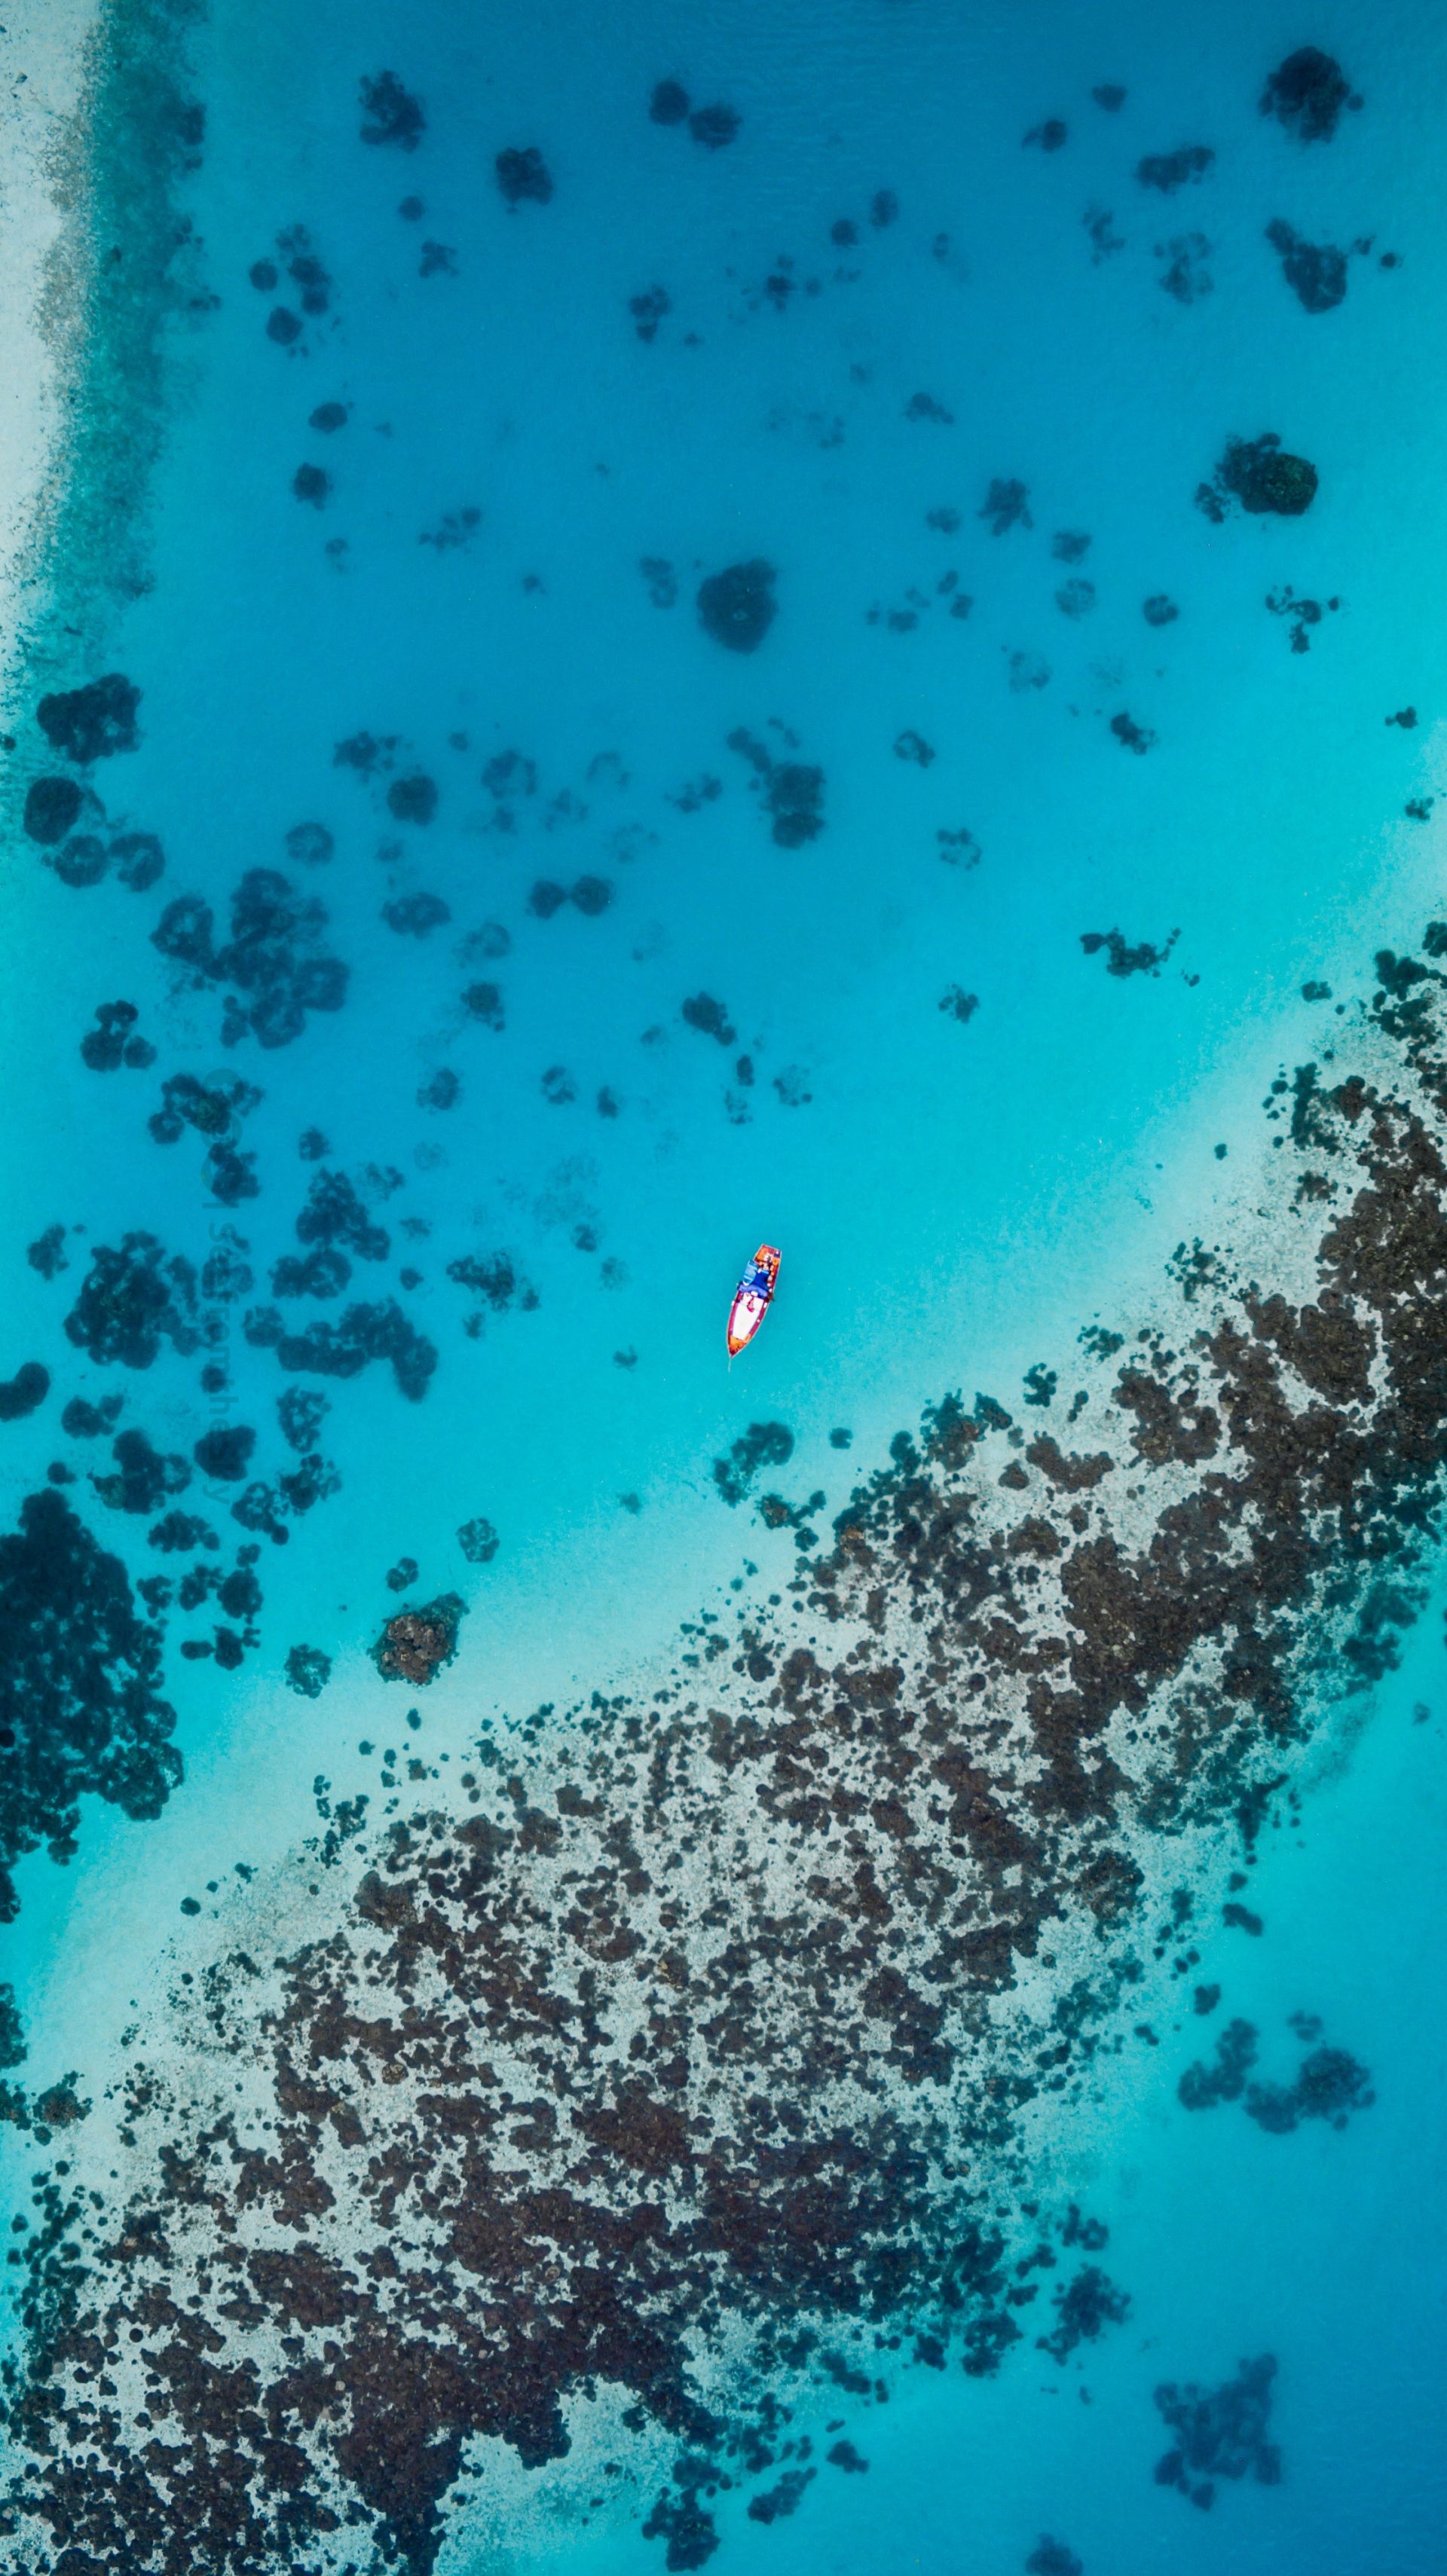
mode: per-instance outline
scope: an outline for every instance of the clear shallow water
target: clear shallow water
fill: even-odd
[[[1444,62],[1412,17],[1316,26],[1367,100],[1316,147],[1256,111],[1296,25],[956,20],[948,11],[634,16],[604,39],[564,9],[512,29],[454,13],[320,12],[311,28],[221,7],[191,37],[187,82],[208,110],[202,167],[180,184],[211,309],[171,336],[164,449],[150,485],[145,596],[107,605],[104,562],[69,559],[55,625],[16,684],[24,783],[41,766],[34,697],[118,669],[141,690],[137,748],[85,772],[113,821],[160,833],[167,873],[151,890],[62,885],[17,834],[5,1018],[22,1116],[6,1132],[10,1346],[53,1372],[47,1404],[4,1431],[16,1502],[63,1452],[82,1473],[69,1499],[137,1577],[176,1569],[85,1481],[110,1462],[56,1428],[64,1401],[125,1389],[122,1421],[183,1460],[209,1424],[258,1432],[248,1479],[296,1471],[276,1426],[277,1354],[244,1333],[314,1178],[296,1140],[316,1126],[390,1238],[341,1299],[397,1296],[439,1363],[417,1404],[382,1360],[338,1383],[318,1442],[341,1484],[262,1555],[239,1671],[178,1652],[216,1637],[217,1607],[170,1613],[166,1672],[187,1778],[150,1823],[86,1802],[76,1858],[24,1862],[11,1948],[37,2088],[72,2067],[96,2090],[181,1902],[315,1833],[322,1796],[408,1797],[357,1745],[398,1743],[400,1694],[366,1660],[397,1600],[466,1599],[459,1657],[422,1700],[417,1744],[440,1796],[482,1723],[621,1686],[749,1561],[782,1587],[796,1550],[720,1500],[710,1465],[755,1420],[788,1424],[787,1498],[825,1488],[828,1514],[944,1385],[991,1388],[1013,1409],[1035,1361],[1061,1371],[1085,1316],[1126,1324],[1175,1243],[1212,1230],[1255,1145],[1264,1084],[1318,1038],[1299,984],[1354,976],[1379,941],[1414,939],[1432,895],[1434,828],[1403,813],[1435,779],[1439,236],[1429,178]],[[1361,2527],[1321,2500],[1342,2457],[1373,2490],[1432,2374],[1408,2324],[1388,2432],[1361,2392],[1373,2286],[1334,2307],[1340,2372],[1309,2387],[1315,2265],[1231,2216],[1279,2189],[1283,2235],[1312,2157],[1347,2229],[1399,2199],[1416,2018],[1384,2075],[1406,1926],[1362,1929],[1382,1965],[1358,2024],[1335,1884],[1317,1856],[1273,1906],[1260,1949],[1227,1932],[1226,2007],[1268,2030],[1304,2007],[1373,2068],[1381,2098],[1346,2132],[1264,2137],[1233,2109],[1186,2121],[1161,2049],[1079,2146],[1135,2307],[1088,2373],[1098,2410],[1038,2398],[1029,2362],[989,2384],[910,2380],[864,2434],[870,2480],[820,2477],[792,2520],[723,2523],[725,2550],[858,2566],[1020,2561],[1043,2529],[1093,2564],[1195,2549],[1360,2565]],[[322,906],[348,995],[284,1048],[224,1043],[224,977],[190,984],[149,940],[167,903],[195,893],[221,918],[248,868],[275,868]],[[142,1227],[198,1265],[234,1223],[259,1286],[224,1310],[225,1389],[197,1392],[198,1352],[98,1368],[61,1331],[93,1245]],[[1280,2357],[1281,2489],[1226,2488],[1209,2519],[1149,2484],[1157,2377],[1216,2381],[1268,2346]],[[1190,505],[1230,438],[1272,430],[1318,464],[1322,487],[1305,519],[1208,518]],[[259,1193],[218,1207],[195,1133],[158,1146],[145,1125],[175,1071],[258,1086],[239,1132]],[[1368,1757],[1306,1816],[1309,1856],[1407,1804],[1384,1700]],[[776,567],[777,618],[755,654],[730,655],[697,622],[699,580],[755,556]],[[734,732],[823,773],[821,833],[793,849],[771,838]],[[748,1368],[723,1372],[719,1328],[733,1274],[761,1233],[784,1243],[784,1293]],[[326,308],[281,346],[246,272],[299,223],[327,274]],[[1339,308],[1305,313],[1262,234],[1274,219],[1355,253]],[[415,152],[358,141],[357,77],[390,63],[427,107]],[[512,2544],[482,2508],[448,2550],[650,2559],[635,2525]],[[646,115],[652,83],[673,73],[743,120],[717,152]],[[126,997],[156,1064],[95,1073],[77,1051],[96,1003]],[[537,1290],[470,1336],[454,1263],[502,1256]],[[554,195],[506,207],[492,156],[535,143]],[[1140,185],[1137,161],[1199,139],[1216,158],[1172,193]],[[1081,935],[1172,946],[1157,972],[1111,977]],[[1379,2563],[1424,2566],[1435,2501],[1422,2489]],[[538,917],[529,889],[594,877],[611,899]],[[286,1689],[285,1656],[303,1643],[335,1659],[319,1699]],[[22,1254],[51,1224],[85,1226],[50,1282]],[[388,788],[420,772],[438,789],[426,824],[388,810]],[[1032,521],[993,535],[981,504],[1015,477]],[[334,752],[361,731],[396,740],[368,779]],[[1322,602],[1301,654],[1266,595]],[[449,908],[422,937],[382,917],[417,894]],[[681,1016],[699,994],[723,1005],[728,1048]],[[644,341],[628,302],[662,284],[670,306]],[[455,1533],[482,1515],[500,1545],[474,1566]],[[485,1026],[460,997],[495,981],[506,1027]],[[299,823],[334,836],[320,865],[287,853]],[[197,1508],[238,1548],[227,1486]],[[951,2509],[940,2456],[980,2469]],[[462,1087],[445,1111],[417,1098],[447,1068]],[[331,478],[319,508],[291,488],[306,465]],[[1156,736],[1144,757],[1110,731],[1121,715]],[[1433,1728],[1402,1739],[1430,1777]],[[1058,151],[1019,137],[1058,113]]]

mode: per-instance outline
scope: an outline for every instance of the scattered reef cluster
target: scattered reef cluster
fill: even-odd
[[[788,2398],[815,2381],[868,2400],[903,2358],[981,2375],[1026,2340],[1062,2371],[1130,2312],[1100,2220],[1032,2190],[1031,2127],[1052,2097],[1077,2098],[1192,1975],[1207,1914],[1259,1937],[1248,1871],[1330,1703],[1329,1672],[1364,1690],[1391,1668],[1442,1502],[1447,1443],[1447,925],[1429,925],[1418,958],[1381,953],[1371,1003],[1328,1022],[1329,1042],[1267,1095],[1269,1203],[1250,1244],[1181,1247],[1165,1299],[1143,1323],[1086,1327],[1076,1360],[1034,1370],[1020,1419],[991,1395],[942,1397],[820,1535],[817,1508],[758,1487],[793,1458],[787,1425],[758,1423],[718,1465],[724,1500],[793,1530],[800,1571],[788,1593],[703,1622],[658,1683],[480,1739],[452,1809],[428,1804],[375,1830],[353,1802],[275,1882],[227,1899],[132,2041],[96,2163],[68,2154],[37,2186],[38,2224],[22,2250],[28,2358],[9,2367],[14,2564],[66,2543],[100,2566],[357,2566],[374,2543],[417,2570],[432,2566],[473,2435],[497,2435],[540,2470],[566,2457],[579,2404],[607,2387],[626,2433],[667,2439],[674,2458],[645,2521],[674,2569],[702,2565],[716,2542],[712,2500],[743,2483],[760,2520],[794,2507],[821,2463]],[[1301,2012],[1295,2074],[1257,2078],[1258,2033],[1238,2016],[1180,2086],[1187,2109],[1238,2101],[1269,2137],[1368,2107],[1368,2072]],[[1276,2479],[1269,2356],[1217,2391],[1166,2382],[1156,2401],[1175,2438],[1155,2474],[1204,2507],[1222,2478]],[[439,1600],[387,1623],[378,1661],[414,1682],[454,1647],[459,1603]],[[1186,1828],[1219,1858],[1185,1862]]]
[[[1018,2344],[1065,2374],[1132,2311],[1098,2216],[1041,2197],[1031,2147],[1054,2100],[1077,2100],[1189,1990],[1206,1921],[1259,1938],[1248,1873],[1341,1679],[1364,1691],[1391,1668],[1440,1511],[1447,1450],[1447,924],[1433,923],[1270,1094],[1269,1209],[1249,1243],[1182,1246],[1159,1304],[1033,1366],[1019,1396],[942,1394],[826,1526],[824,1493],[789,1494],[794,1429],[756,1421],[712,1465],[720,1505],[793,1544],[793,1580],[692,1626],[654,1680],[478,1737],[457,1783],[384,1820],[317,1784],[319,1832],[283,1869],[191,1919],[100,2103],[66,2079],[28,2091],[21,2017],[0,1987],[0,2118],[48,2154],[11,2251],[23,2340],[2,2371],[14,2470],[0,2510],[0,2565],[20,2576],[267,2576],[433,2568],[484,2436],[552,2475],[587,2436],[657,2464],[643,2527],[672,2570],[707,2562],[724,2492],[765,2525],[795,2512],[816,2477],[868,2468],[853,2440],[813,2430],[820,2392],[863,2409],[905,2364],[989,2375]],[[70,893],[120,886],[166,1007],[105,992],[73,1038],[101,1113],[176,1171],[176,1234],[54,1217],[23,1250],[55,1302],[52,1347],[5,1355],[0,1426],[54,1418],[56,1456],[0,1536],[0,1920],[27,1853],[74,1854],[86,1794],[154,1819],[180,1783],[175,1695],[188,1667],[265,1657],[301,1701],[329,1688],[327,1649],[265,1630],[264,1566],[341,1487],[325,1425],[368,1371],[422,1406],[454,1347],[534,1313],[542,1295],[517,1244],[423,1215],[394,1164],[344,1165],[313,1102],[287,1184],[254,1142],[268,1083],[296,1082],[354,985],[328,886],[339,830],[308,813],[215,885],[131,809],[124,783],[148,727],[145,685],[97,660],[39,696],[10,741],[17,846]],[[328,749],[323,773],[375,841],[388,955],[445,960],[451,1038],[415,1095],[423,1173],[440,1123],[490,1082],[523,943],[626,938],[628,869],[662,831],[735,795],[771,866],[825,857],[840,798],[808,740],[750,696],[703,766],[621,823],[622,753],[553,780],[523,747],[356,731]],[[943,461],[914,566],[857,611],[888,653],[930,621],[972,637],[992,567],[1034,548],[1053,633],[1087,632],[1114,578],[1085,528],[1042,529],[1021,475],[950,476],[948,390],[905,383],[898,414]],[[317,385],[339,292],[319,231],[293,220],[263,234],[248,279],[266,364],[310,367],[296,528],[343,562],[351,400]],[[667,532],[638,563],[637,607],[742,685],[783,666],[800,612],[787,566],[750,549],[705,561]],[[1271,2139],[1368,2111],[1370,2072],[1303,2010],[1290,2049],[1232,2014],[1179,2082],[1185,2111],[1238,2110]],[[1160,2483],[1209,2508],[1223,2480],[1279,2478],[1268,2354],[1219,2387],[1162,2383]],[[808,1112],[816,1076],[691,978],[639,1042],[706,1066],[730,1124]],[[1213,423],[1181,515],[1204,545],[1309,512],[1328,472],[1259,421]],[[366,1638],[381,1679],[419,1693],[466,1649],[468,1599],[438,1582],[421,1536],[378,1580]],[[857,284],[912,218],[883,186],[813,246],[728,283],[731,319],[778,315]],[[1336,61],[1307,46],[1272,70],[1259,97],[1289,171],[1362,105]],[[750,147],[743,112],[662,73],[638,109],[643,140],[704,170]],[[574,176],[545,132],[490,142],[488,201],[510,240],[551,221]],[[1261,250],[1306,315],[1334,311],[1375,246],[1309,241],[1273,210]],[[379,170],[425,171],[430,103],[384,68],[359,80],[357,138]],[[529,884],[479,927],[464,923],[450,839],[461,811],[491,850],[528,850]],[[1192,140],[1123,164],[1134,209],[1210,206],[1217,149]],[[631,1115],[629,1070],[585,1084],[559,1039],[535,1086],[558,1125]],[[1080,972],[1158,979],[1180,934],[1083,927]],[[1194,222],[1151,246],[1159,287],[1184,307],[1214,293],[1211,239]],[[570,1180],[558,1222],[605,1292],[627,1279],[594,1197]],[[674,287],[650,280],[620,308],[619,329],[662,351],[695,331]],[[895,718],[877,745],[891,783],[934,794],[941,744]],[[941,786],[920,841],[931,863],[969,873],[988,855]],[[205,119],[180,92],[162,91],[170,185],[195,170]],[[1144,758],[1164,726],[1117,691],[1098,705],[1102,741]],[[485,1494],[448,1539],[479,1582],[507,1539]],[[1148,566],[1131,594],[1154,653],[1191,626]],[[1280,583],[1265,599],[1299,653],[1338,605]],[[1028,639],[1007,647],[1000,686],[1030,708],[1052,686],[1052,660]],[[468,498],[417,532],[439,560],[478,544],[486,513]],[[967,1045],[990,999],[949,982],[940,1043]],[[779,413],[769,429],[835,448],[843,418]],[[458,254],[416,230],[418,277],[442,295]],[[1111,207],[1082,217],[1096,265],[1127,250]],[[1042,2534],[1030,2576],[1081,2576],[1069,2545]],[[1053,162],[1072,127],[1048,113],[1020,141]],[[190,1434],[147,1389],[195,1387]],[[181,1014],[212,1039],[179,1062],[166,1030]],[[1087,112],[1116,118],[1128,94],[1103,82]],[[158,251],[171,308],[190,271]]]

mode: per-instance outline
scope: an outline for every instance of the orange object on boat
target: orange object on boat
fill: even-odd
[[[727,1332],[727,1345],[730,1359],[738,1354],[756,1335],[771,1302],[776,1288],[781,1256],[778,1249],[768,1244],[761,1244],[738,1284],[729,1313]]]

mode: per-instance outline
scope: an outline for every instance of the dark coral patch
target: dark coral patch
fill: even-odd
[[[135,1006],[125,1000],[97,1006],[94,1016],[98,1025],[83,1036],[80,1046],[81,1057],[91,1070],[104,1072],[119,1069],[127,1059],[127,1046],[139,1015]],[[144,1061],[154,1059],[152,1049]]]
[[[343,1249],[365,1260],[386,1260],[390,1247],[389,1233],[372,1219],[353,1184],[344,1174],[329,1169],[316,1172],[309,1186],[307,1199],[296,1221],[296,1234],[303,1244]]]
[[[1044,2534],[1025,2562],[1026,2576],[1084,2576],[1084,2563],[1066,2544]]]
[[[1217,2480],[1250,2478],[1267,2486],[1281,2482],[1281,2458],[1277,2446],[1268,2439],[1277,2363],[1271,2355],[1240,2363],[1236,2377],[1213,2389],[1165,2382],[1154,2390],[1155,2405],[1176,2438],[1173,2446],[1155,2465],[1156,2484],[1176,2487],[1201,2509],[1209,2509],[1214,2500]]]
[[[816,764],[777,758],[763,742],[740,726],[728,735],[728,747],[748,761],[754,774],[750,783],[771,818],[771,838],[779,847],[798,848],[818,837],[824,827],[825,772]]]
[[[123,1564],[96,1543],[56,1490],[30,1495],[21,1506],[19,1531],[0,1536],[0,1920],[14,1912],[10,1866],[45,1841],[60,1858],[74,1851],[82,1795],[96,1792],[134,1818],[156,1817],[182,1774],[180,1758],[169,1741],[175,1713],[159,1695],[160,1641],[159,1631],[136,1617]]]
[[[1141,757],[1155,745],[1156,737],[1153,730],[1140,724],[1128,711],[1122,710],[1110,719],[1109,730],[1121,745]]]
[[[27,793],[23,817],[25,833],[43,847],[50,848],[62,843],[80,814],[83,800],[82,791],[76,780],[61,776],[45,776],[33,781]]]
[[[319,1697],[330,1676],[333,1661],[323,1650],[302,1644],[290,1649],[286,1658],[285,1669],[288,1686],[298,1694],[314,1699]]]
[[[1261,114],[1272,116],[1298,140],[1304,143],[1332,139],[1344,108],[1359,109],[1363,101],[1353,94],[1338,62],[1318,48],[1309,46],[1296,49],[1268,76],[1260,102]]]
[[[451,908],[444,899],[429,891],[421,890],[392,899],[382,906],[381,917],[393,933],[422,940],[451,919]]]
[[[1266,238],[1280,254],[1285,281],[1308,313],[1328,312],[1343,301],[1347,290],[1347,255],[1331,245],[1315,245],[1306,241],[1286,222],[1277,218],[1266,227]]]
[[[498,1534],[492,1523],[484,1517],[477,1517],[463,1524],[457,1532],[458,1542],[467,1561],[478,1566],[490,1562],[496,1555],[500,1544]]]
[[[1299,516],[1308,509],[1318,490],[1318,469],[1308,460],[1284,450],[1276,433],[1266,433],[1252,442],[1232,437],[1210,483],[1199,485],[1195,499],[1203,513],[1219,525],[1234,498],[1249,513]]]
[[[505,1008],[502,990],[496,983],[488,980],[480,980],[465,988],[461,997],[463,1007],[469,1018],[497,1033],[501,1033],[505,1025]]]
[[[356,1303],[344,1309],[337,1323],[314,1322],[299,1332],[273,1331],[267,1318],[263,1329],[252,1330],[252,1317],[247,1316],[247,1336],[260,1346],[273,1342],[281,1366],[291,1374],[310,1373],[349,1379],[360,1374],[374,1359],[390,1363],[400,1392],[411,1401],[420,1401],[437,1366],[437,1349],[414,1327],[394,1299],[373,1303]]]
[[[1264,436],[1252,442],[1231,441],[1218,471],[1221,483],[1250,512],[1295,516],[1305,512],[1319,488],[1317,470],[1308,460],[1283,450],[1276,436]]]
[[[1144,157],[1137,166],[1136,177],[1143,186],[1164,193],[1172,193],[1186,183],[1202,178],[1216,157],[1212,148],[1199,145],[1186,145],[1166,154]]]
[[[62,1429],[71,1437],[95,1438],[112,1428],[122,1409],[123,1399],[117,1394],[106,1398],[98,1405],[79,1397],[71,1399],[66,1405],[61,1416]]]
[[[540,151],[535,147],[505,149],[496,155],[495,174],[499,189],[510,208],[528,202],[546,205],[554,194],[554,183]]]
[[[110,861],[120,881],[132,891],[145,892],[164,873],[165,859],[161,842],[154,833],[139,832],[119,835],[110,845]]]
[[[681,1007],[681,1015],[686,1024],[725,1047],[733,1045],[737,1033],[729,1019],[724,1004],[715,997],[705,992],[686,998]]]
[[[111,673],[81,688],[42,697],[37,710],[37,723],[54,749],[80,765],[89,765],[98,759],[136,748],[137,738],[136,714],[141,692],[120,673]]]
[[[394,818],[421,825],[429,824],[435,815],[438,801],[438,789],[434,780],[422,773],[414,773],[392,780],[387,792],[387,805]]]
[[[426,128],[426,116],[420,101],[407,90],[396,73],[388,69],[376,75],[363,77],[358,88],[363,117],[359,138],[373,147],[393,146],[409,152],[416,149]]]
[[[192,1453],[204,1477],[220,1481],[239,1481],[244,1476],[255,1446],[256,1435],[253,1429],[238,1424],[214,1427],[196,1442]]]
[[[730,1506],[737,1506],[746,1496],[755,1479],[764,1467],[784,1465],[793,1454],[794,1438],[786,1426],[776,1421],[752,1423],[732,1445],[728,1455],[714,1460],[713,1479],[722,1497]]]
[[[64,1324],[68,1339],[100,1365],[119,1363],[138,1370],[151,1366],[166,1340],[181,1356],[189,1356],[198,1347],[195,1268],[182,1255],[167,1255],[159,1239],[142,1229],[125,1234],[118,1248],[96,1247],[86,1279]]]
[[[1104,934],[1093,932],[1081,935],[1080,944],[1087,957],[1105,950],[1108,972],[1113,976],[1125,979],[1136,973],[1158,974],[1180,935],[1174,930],[1160,948],[1149,942],[1128,943],[1118,928]]]
[[[774,567],[762,558],[757,557],[736,563],[704,579],[696,596],[699,621],[713,638],[732,651],[751,654],[762,643],[778,610],[773,591],[777,576]]]
[[[1017,525],[1029,530],[1034,524],[1028,505],[1028,488],[1019,478],[997,478],[991,480],[986,497],[977,515],[987,522],[993,535],[999,537]]]
[[[100,882],[107,872],[108,854],[105,844],[97,834],[81,834],[67,840],[55,854],[47,859],[47,863],[62,882],[74,888],[87,888]]]
[[[185,1490],[191,1479],[191,1468],[179,1454],[160,1454],[142,1430],[132,1429],[120,1433],[113,1444],[114,1471],[90,1476],[99,1500],[109,1508],[129,1513],[150,1515],[167,1499]]]
[[[308,1012],[341,1009],[349,980],[346,966],[321,948],[328,915],[316,897],[300,896],[280,872],[261,868],[247,871],[231,896],[231,938],[218,946],[213,908],[197,895],[180,896],[167,905],[151,938],[162,955],[198,980],[229,988],[222,1028],[223,1043],[235,1043],[248,1031],[268,1050],[289,1044],[303,1033]]]
[[[688,117],[689,130],[694,140],[708,150],[719,150],[729,145],[737,137],[742,120],[738,112],[725,103],[714,103],[693,112]]]
[[[187,1072],[166,1077],[162,1087],[162,1106],[148,1120],[149,1131],[156,1142],[169,1145],[179,1141],[187,1126],[214,1144],[231,1137],[236,1126],[260,1102],[261,1092],[238,1077],[224,1077],[208,1085]]]
[[[1248,2086],[1244,2106],[1249,2117],[1270,2134],[1285,2135],[1308,2120],[1322,2120],[1335,2129],[1344,2129],[1352,2115],[1374,2103],[1368,2071],[1347,2051],[1326,2045],[1307,2054],[1290,2085],[1259,2083]]]
[[[23,1363],[9,1380],[0,1381],[0,1423],[12,1422],[26,1417],[37,1409],[49,1392],[50,1374],[41,1362],[31,1360]]]

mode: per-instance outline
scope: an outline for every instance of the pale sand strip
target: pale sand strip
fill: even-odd
[[[57,251],[65,218],[61,169],[84,87],[86,40],[100,16],[100,0],[12,0],[0,10],[0,289],[0,669],[8,674],[25,619],[25,591],[33,580],[48,479],[62,437],[64,400],[59,351],[42,318],[49,264]]]

